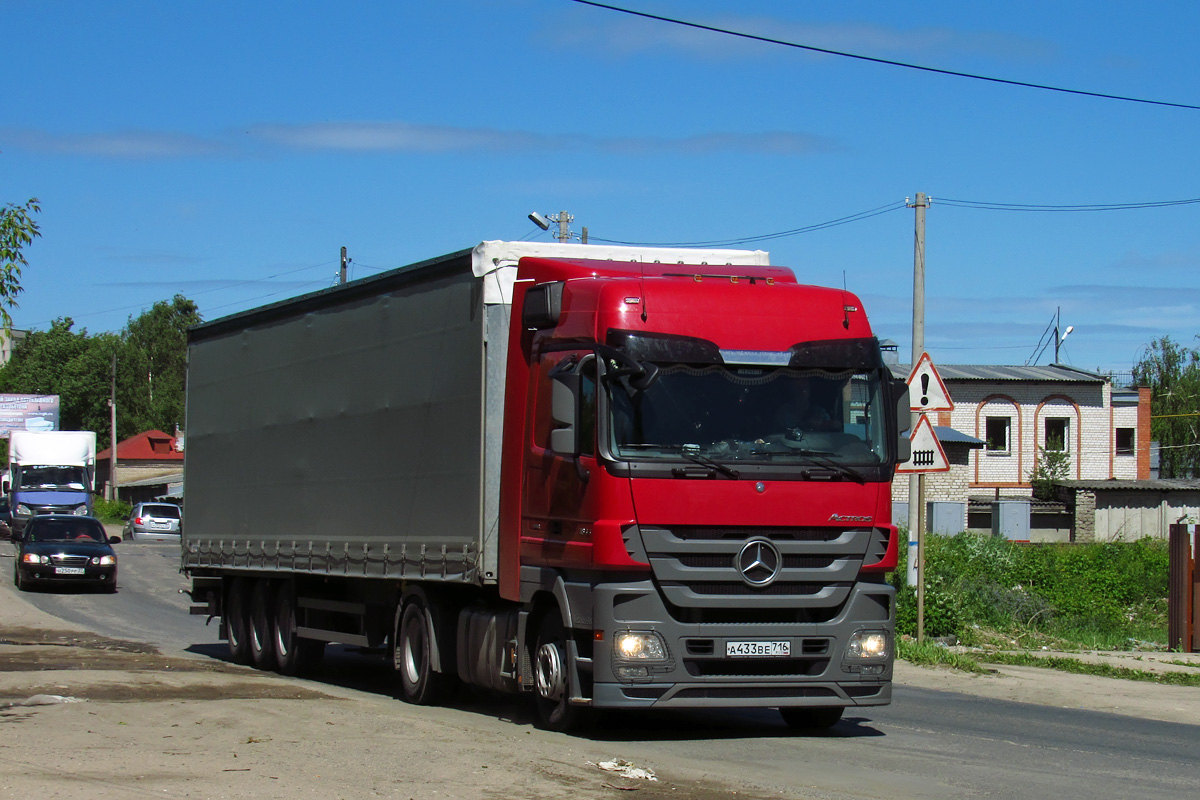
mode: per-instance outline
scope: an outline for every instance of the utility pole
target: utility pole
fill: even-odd
[[[110,454],[110,477],[106,489],[106,499],[112,501],[117,499],[117,415],[115,398],[116,386],[116,372],[117,358],[115,350],[112,357],[110,400],[109,399],[110,411],[111,437]]]
[[[909,585],[915,585],[917,589],[918,615],[917,625],[919,641],[923,641],[924,603],[924,569],[923,546],[925,518],[924,497],[924,474],[917,473],[909,476],[909,503],[908,516],[909,538],[907,576]],[[912,340],[912,365],[916,365],[924,351],[925,218],[928,201],[925,193],[917,193],[915,202],[909,205],[915,210],[914,266]],[[921,412],[912,412],[909,431],[915,431]]]
[[[340,253],[340,261],[339,284],[345,284],[347,281],[347,268],[348,264],[347,251],[346,247],[342,245]]]
[[[558,241],[564,243],[569,242],[570,236],[568,225],[574,218],[565,211],[560,211],[556,220],[559,228],[557,236]]]

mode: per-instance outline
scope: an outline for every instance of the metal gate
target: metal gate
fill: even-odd
[[[1174,524],[1169,526],[1169,596],[1168,619],[1168,644],[1171,649],[1189,652],[1200,652],[1200,633],[1197,629],[1197,621],[1200,617],[1200,588],[1197,584],[1200,579],[1200,574],[1195,567],[1197,546],[1200,542],[1200,526]]]

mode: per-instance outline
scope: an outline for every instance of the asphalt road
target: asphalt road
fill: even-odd
[[[774,794],[780,786],[797,796],[823,798],[964,797],[1031,799],[1064,796],[1103,798],[1195,798],[1200,774],[1194,752],[1200,727],[998,700],[898,685],[892,706],[849,711],[845,720],[824,736],[795,737],[772,711],[678,712],[660,715],[604,717],[584,738],[661,770],[687,774],[701,765],[708,775],[744,788],[742,794]],[[189,652],[195,657],[221,658],[224,648],[216,642],[216,627],[188,614],[176,546],[147,543],[118,544],[120,572],[117,595],[64,592],[30,592],[23,596],[43,611],[103,635],[154,643],[166,654]],[[392,678],[380,659],[341,649],[331,653],[316,680],[377,695],[393,694]],[[512,701],[474,698],[460,705],[461,725],[467,730],[500,717],[524,726],[530,718],[525,707]]]

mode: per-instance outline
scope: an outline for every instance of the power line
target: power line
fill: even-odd
[[[838,51],[691,22],[588,0],[572,0],[577,3],[644,18],[755,41],[890,66],[899,67],[954,77],[958,77],[1020,87],[1112,100],[1193,110],[1200,110],[1200,106],[1173,102],[1146,99],[1073,89],[993,77],[938,68]]]
[[[937,203],[941,205],[986,210],[1032,212],[1085,212],[1118,211],[1145,209],[1153,209],[1195,204],[1200,203],[1200,198],[1163,201],[1155,201],[1132,203],[1056,205],[1022,204],[937,198]]]
[[[636,242],[616,240],[593,236],[589,237],[591,241],[630,246],[697,247],[722,247],[768,241],[822,230],[867,219],[887,213],[905,208],[906,204],[902,202],[894,202],[876,208],[828,221],[779,232],[736,238],[695,242]]]

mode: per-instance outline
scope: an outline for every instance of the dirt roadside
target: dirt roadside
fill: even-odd
[[[0,585],[0,784],[10,795],[48,798],[225,797],[569,798],[636,789],[640,798],[690,797],[699,800],[730,796],[730,788],[704,775],[665,776],[658,782],[636,781],[597,769],[597,743],[544,733],[525,720],[494,713],[472,714],[465,725],[461,708],[412,708],[387,697],[300,679],[289,679],[198,656],[165,657],[146,645],[103,638],[77,630],[32,606],[6,583]],[[1082,676],[1033,668],[999,667],[993,675],[972,675],[897,663],[897,684],[1066,708],[1082,708],[1194,725],[1200,718],[1200,689]],[[1152,659],[1195,660],[1200,670],[1200,657],[1158,653],[1088,656],[1138,668],[1190,669]],[[736,795],[744,800],[779,795],[742,785]]]

